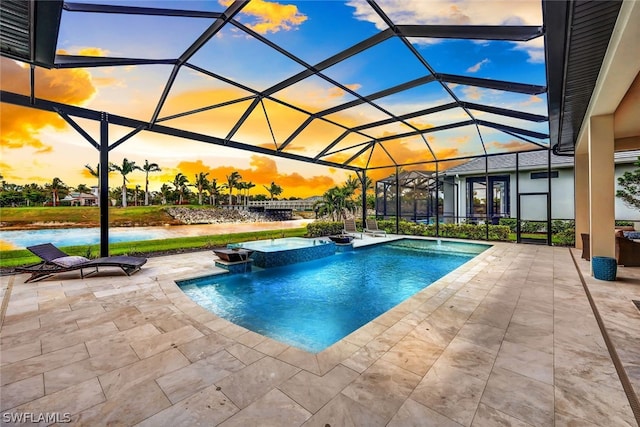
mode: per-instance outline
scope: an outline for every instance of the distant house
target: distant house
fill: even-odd
[[[92,194],[76,192],[72,192],[59,201],[62,204],[67,204],[71,206],[98,206],[98,198],[96,195]]]
[[[552,219],[574,219],[574,157],[551,155],[551,191],[548,197],[549,182],[547,170],[548,151],[519,153],[516,172],[516,154],[489,156],[485,166],[485,158],[476,158],[438,174],[438,192],[436,196],[436,174],[431,171],[406,171],[399,174],[401,197],[401,217],[416,221],[434,221],[437,213],[442,222],[483,222],[487,219],[495,223],[502,217],[517,218],[518,198],[520,202],[520,216],[521,220],[544,221],[547,217],[547,206],[550,199]],[[395,175],[378,182],[376,186],[376,215],[384,217],[395,215]],[[615,180],[625,172],[634,170],[640,151],[615,152]],[[628,207],[621,200],[615,199],[615,218],[619,220],[640,221],[640,212]]]

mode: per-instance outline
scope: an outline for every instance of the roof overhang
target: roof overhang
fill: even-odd
[[[63,0],[34,1],[14,0],[5,0],[0,3],[0,30],[2,34],[0,49],[2,55],[22,62],[51,69],[54,65],[56,47],[63,4]]]
[[[546,29],[548,98],[550,137],[550,143],[556,154],[569,154],[573,153],[582,124],[601,69],[623,0],[596,1],[574,0],[565,1],[543,0],[543,15]]]

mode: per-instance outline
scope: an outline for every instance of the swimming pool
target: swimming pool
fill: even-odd
[[[292,346],[314,353],[320,352],[487,249],[491,245],[404,239],[399,241],[365,247],[316,260],[229,276],[211,276],[178,282],[183,292],[200,305],[221,317],[248,329]]]

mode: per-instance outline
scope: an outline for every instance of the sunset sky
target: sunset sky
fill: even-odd
[[[207,172],[221,183],[230,172],[237,170],[245,181],[256,183],[253,194],[266,194],[262,186],[274,181],[285,189],[281,197],[320,195],[333,185],[342,184],[351,172],[145,132],[141,132],[109,153],[111,162],[120,164],[125,157],[141,166],[146,160],[157,163],[163,171],[149,176],[153,191],[182,171],[191,181],[198,172]],[[310,64],[316,64],[386,29],[386,25],[365,1],[294,1],[272,2],[253,0],[234,19]],[[1,103],[0,171],[5,181],[18,184],[50,182],[56,176],[71,186],[97,184],[83,165],[97,166],[99,153],[57,114]],[[159,59],[176,59],[212,24],[214,19],[63,12],[57,47],[58,54]],[[139,65],[133,66],[49,70],[37,67],[35,96],[145,121],[151,120],[173,65]],[[545,86],[543,37],[526,42],[408,39],[437,72],[540,85]],[[193,69],[182,67],[158,116],[162,124],[224,139],[251,103],[251,93]],[[261,92],[303,70],[302,66],[234,26],[228,24],[187,62]],[[517,25],[542,25],[540,1],[517,0],[501,2],[460,0],[453,2],[441,0],[388,1],[377,2],[396,24]],[[355,93],[366,96],[430,74],[396,36],[324,70],[323,74]],[[277,148],[308,118],[307,114],[265,98],[230,139],[259,147]],[[283,151],[312,157],[345,131],[341,126],[352,127],[384,120],[388,114],[364,104],[325,116],[333,123],[315,120]],[[314,75],[273,94],[274,98],[311,114],[357,99],[354,95]],[[546,94],[527,95],[449,83],[449,88],[460,100],[547,115]],[[408,163],[433,159],[421,137],[391,139],[374,146],[366,157],[354,161],[354,166],[392,166],[390,157]],[[433,82],[380,99],[378,104],[394,116],[453,102],[441,84]],[[482,144],[474,125],[427,134],[426,138],[438,157],[482,154]],[[343,140],[323,159],[342,163],[360,150],[368,138],[381,138],[409,132],[409,125],[391,124],[367,130],[368,136],[352,134]],[[0,75],[1,90],[29,95],[29,67],[2,57]],[[101,3],[223,12],[232,1],[105,1]],[[493,129],[480,129],[488,153],[536,148],[526,141]],[[460,108],[410,119],[412,127],[424,129],[469,119]],[[496,117],[488,113],[477,113],[481,118],[547,134],[548,124]],[[99,140],[99,123],[74,118],[95,140]],[[131,131],[111,124],[108,137],[112,143]],[[227,105],[173,119],[171,115],[232,101]],[[369,174],[374,180],[393,174],[394,168],[372,170]],[[144,184],[143,172],[130,174],[130,187]],[[111,174],[110,187],[120,186],[121,177]],[[534,142],[549,144],[543,138]]]

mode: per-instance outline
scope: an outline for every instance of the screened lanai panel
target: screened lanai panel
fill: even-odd
[[[391,116],[367,103],[361,103],[361,104],[326,115],[324,117],[337,123],[349,127],[356,127],[365,126],[371,123],[391,118]]]
[[[287,1],[286,4],[270,3],[277,18],[267,23],[260,23],[256,17],[258,10],[252,10],[254,6],[250,3],[238,14],[237,20],[251,28],[278,45],[309,64],[314,65],[380,32],[369,22],[354,18],[354,8],[350,2],[334,1],[304,1]],[[326,37],[327,28],[339,29],[339,37]],[[309,49],[309,43],[313,43],[313,49]]]
[[[435,160],[428,145],[426,136],[418,135],[413,136],[398,138],[380,142],[380,144],[391,156],[395,160],[396,164],[405,165],[420,162],[427,162]],[[384,164],[375,164],[374,167],[384,166]]]
[[[127,67],[112,67],[61,69],[53,69],[45,71],[50,75],[45,79],[36,79],[36,88],[40,87],[44,89],[37,91],[36,95],[41,98],[62,102],[87,105],[90,99],[90,108],[99,111],[106,111],[110,113],[144,121],[150,121],[161,95],[158,89],[164,86],[171,73],[173,67],[168,65],[136,65]],[[71,98],[88,91],[93,93],[82,102],[73,102]],[[57,83],[45,90],[43,86],[51,85],[52,82],[62,82],[60,87]]]
[[[443,87],[439,82],[435,81],[428,82],[376,100],[376,103],[394,115],[400,116],[422,110],[434,108],[452,103],[454,99]]]
[[[188,113],[207,108],[215,108],[242,100],[246,100],[246,98],[256,96],[251,92],[247,91],[235,86],[214,78],[206,74],[187,67],[182,67],[179,71],[176,78],[173,83],[170,91],[162,107],[160,114],[159,122],[162,122],[165,118],[180,114]]]
[[[354,85],[356,92],[362,95],[366,95],[422,77],[430,73],[424,66],[406,47],[399,38],[394,37],[369,48],[323,71],[328,76],[344,84]]]
[[[344,133],[345,129],[320,119],[315,119],[298,134],[294,135],[293,139],[287,139],[286,144],[282,150],[286,152],[310,157],[314,157],[320,153],[326,146],[328,141],[334,140]]]
[[[262,91],[289,77],[298,73],[304,69],[301,65],[264,43],[234,27],[225,26],[221,31],[194,54],[189,63],[222,76],[235,82],[239,82],[255,90]]]
[[[474,125],[468,125],[457,128],[431,132],[425,135],[438,160],[445,160],[450,158],[454,158],[470,156],[480,156],[484,154],[482,142]]]
[[[470,116],[460,107],[456,107],[440,111],[433,112],[408,119],[408,122],[419,130],[424,130],[464,122],[470,120]]]
[[[317,76],[310,76],[273,94],[273,97],[284,102],[292,104],[310,113],[316,113],[354,100],[356,97],[345,90]]]
[[[176,117],[162,122],[163,125],[180,129],[184,129],[210,136],[221,138],[226,138],[229,133],[252,103],[252,100],[249,100],[219,107],[214,109],[206,110],[185,116]]]
[[[256,106],[231,139],[252,145],[260,146],[275,150],[282,145],[286,138],[294,132],[308,117],[308,116],[295,110],[273,101],[263,100],[264,106],[260,104]]]
[[[544,99],[540,94],[533,94],[519,93],[493,89],[489,89],[476,86],[462,85],[453,85],[452,89],[462,102],[466,102],[479,104],[492,107],[496,107],[529,113],[546,115]]]
[[[63,9],[59,34],[57,50],[67,54],[129,58],[162,59],[177,58],[214,22],[214,18],[202,18],[134,15],[129,14],[105,13],[71,12]],[[157,2],[154,7],[151,2],[137,2],[134,6],[171,8],[167,2]],[[182,2],[176,2],[172,5],[181,8]],[[106,1],[96,3],[109,4],[120,4]]]
[[[544,121],[538,122],[530,120],[526,120],[503,115],[496,114],[471,109],[469,110],[475,118],[481,120],[529,131],[533,131],[542,134],[548,135],[549,131],[548,121]],[[542,140],[548,142],[548,138],[535,138],[536,140]]]
[[[414,133],[417,131],[407,124],[400,122],[393,122],[391,123],[372,127],[368,127],[362,130],[362,132],[372,136],[374,139],[387,138],[400,135],[404,135],[410,133]]]
[[[366,166],[371,155],[371,147],[373,144],[370,140],[350,147],[346,147],[337,151],[333,151],[322,157],[323,160],[345,165],[349,164],[353,165],[353,163],[349,163],[349,159],[358,159],[358,165],[363,165],[360,167],[366,167]]]
[[[529,84],[546,85],[543,37],[525,42],[520,42],[485,40],[480,41],[476,40],[445,39],[439,40],[430,39],[433,43],[421,45],[419,51],[428,60],[430,65],[439,73],[507,81],[525,82]]]
[[[0,60],[0,76],[3,76],[0,80],[3,90],[10,90],[16,93],[27,96],[30,94],[30,68],[28,64],[20,63],[8,58],[2,57]],[[46,75],[48,70],[38,67],[35,69],[36,75]],[[4,102],[1,107],[5,107]]]
[[[286,141],[310,116],[295,109],[274,101],[267,99],[262,99],[262,105],[255,108],[264,114],[263,107],[266,112],[266,116],[271,126],[278,147]]]
[[[337,153],[357,147],[362,148],[363,144],[370,143],[372,138],[355,132],[346,132],[346,134],[341,134],[339,138],[336,139],[326,146],[322,155],[317,158],[325,159],[326,156],[330,156]]]
[[[540,149],[548,147],[548,140],[542,140],[526,135],[520,135],[513,133],[509,133],[496,129],[484,126],[479,126],[479,129],[483,137],[488,154],[493,154],[520,151],[527,151]]]

